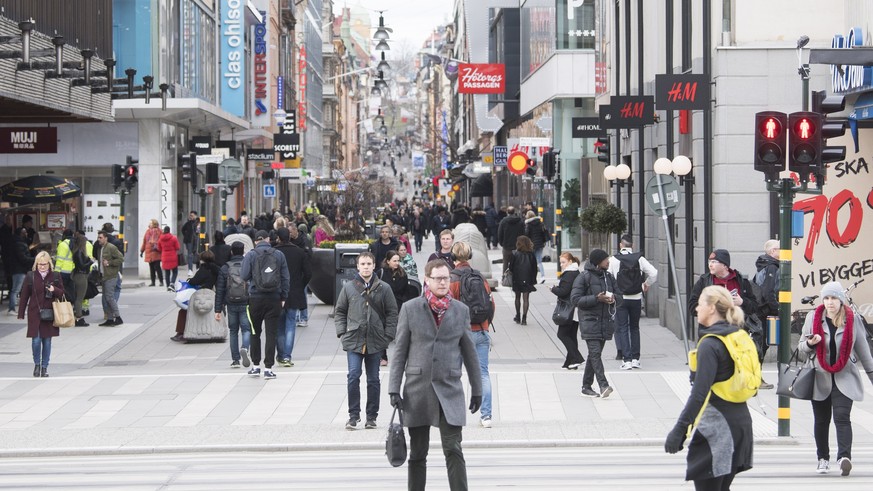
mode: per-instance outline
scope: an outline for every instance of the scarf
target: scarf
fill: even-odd
[[[843,338],[839,349],[839,353],[836,364],[832,366],[829,364],[826,355],[826,348],[824,340],[823,316],[825,309],[825,305],[819,305],[815,311],[812,329],[812,334],[818,334],[822,340],[816,347],[816,352],[819,365],[826,371],[830,373],[836,373],[842,370],[846,365],[851,355],[853,343],[853,326],[854,316],[852,312],[847,312]]]
[[[443,297],[437,297],[432,291],[425,287],[425,291],[424,295],[430,308],[435,315],[437,326],[441,323],[443,317],[448,310],[451,299],[452,299],[451,292],[449,292]]]

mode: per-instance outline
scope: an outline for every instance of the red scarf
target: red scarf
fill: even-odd
[[[438,297],[431,291],[426,287],[424,295],[430,308],[434,314],[437,326],[439,326],[444,315],[448,310],[451,299],[452,299],[451,292],[449,292],[443,297]]]
[[[846,365],[851,355],[853,343],[853,326],[854,316],[852,312],[847,312],[843,336],[836,364],[832,366],[829,364],[826,355],[826,348],[824,340],[823,315],[825,309],[825,305],[819,305],[815,311],[812,332],[813,335],[818,334],[822,340],[816,347],[817,358],[820,366],[826,371],[830,373],[836,373],[842,370]]]

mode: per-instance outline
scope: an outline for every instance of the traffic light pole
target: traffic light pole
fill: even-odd
[[[122,248],[124,249],[125,240],[124,235],[125,213],[125,198],[127,194],[126,190],[122,188],[119,191],[120,200],[119,215],[119,230],[118,237],[122,243]],[[122,250],[123,255],[127,250]]]

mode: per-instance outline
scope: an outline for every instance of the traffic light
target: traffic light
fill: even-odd
[[[801,182],[809,181],[809,175],[812,171],[817,173],[821,165],[821,115],[813,112],[796,112],[790,114],[788,120],[788,147],[789,169],[798,174]]]
[[[542,160],[543,175],[547,180],[551,180],[555,174],[555,157],[553,152],[550,150],[543,155]]]
[[[207,163],[205,171],[205,184],[219,184],[219,163]]]
[[[179,166],[182,172],[182,180],[191,182],[190,181],[194,180],[192,187],[196,188],[196,153],[191,152],[191,153],[182,154],[179,158]]]
[[[527,163],[528,165],[525,172],[529,175],[531,176],[535,176],[537,171],[536,161],[528,158]]]
[[[126,161],[128,162],[124,168],[124,184],[127,190],[130,191],[135,187],[138,181],[138,160],[134,160],[131,156],[127,156]]]
[[[788,124],[788,116],[784,113],[773,111],[756,112],[756,122],[754,143],[755,147],[754,167],[756,171],[764,172],[768,178],[776,178],[780,172],[784,171],[786,167],[785,155],[786,137],[786,131]]]
[[[121,187],[124,181],[124,169],[122,165],[118,164],[113,164],[111,174],[112,172],[112,182],[113,188],[116,192]]]
[[[610,164],[610,152],[609,137],[601,137],[596,139],[595,147],[598,155],[597,160],[606,164]]]
[[[844,118],[828,118],[829,113],[842,112],[845,108],[845,98],[841,95],[826,97],[826,91],[818,91],[812,93],[812,111],[821,114],[821,140],[820,149],[821,161],[817,174],[817,180],[823,183],[828,163],[846,160],[846,146],[827,146],[827,139],[843,136],[848,126],[848,121]]]

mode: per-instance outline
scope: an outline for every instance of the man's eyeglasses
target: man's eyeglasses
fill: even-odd
[[[428,277],[432,280],[438,283],[442,283],[449,282],[450,278],[449,276],[443,276],[439,277]]]

